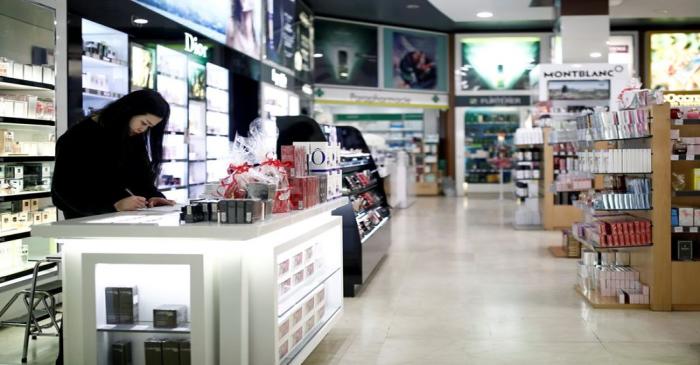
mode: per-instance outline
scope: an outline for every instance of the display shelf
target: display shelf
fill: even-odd
[[[684,191],[675,191],[673,192],[673,196],[680,197],[700,197],[700,190],[686,190]]]
[[[128,67],[128,63],[124,61],[120,60],[108,60],[90,56],[86,55],[82,55],[82,61],[84,66],[91,67]]]
[[[700,232],[700,227],[695,227],[697,226],[692,227],[682,226],[676,226],[672,227],[672,233],[696,233]]]
[[[531,149],[536,147],[540,147],[544,144],[540,143],[538,144],[515,144],[514,146],[518,149]]]
[[[17,200],[34,199],[47,198],[51,197],[51,191],[43,191],[39,192],[35,191],[30,191],[28,192],[24,192],[13,194],[4,195],[0,195],[0,202],[17,201]]]
[[[120,98],[124,96],[124,95],[117,93],[105,91],[83,88],[82,95],[87,98],[93,98],[107,100],[115,100]]]
[[[517,160],[512,162],[519,163],[540,163],[543,161],[541,160]]]
[[[24,229],[18,229],[0,233],[0,243],[13,241],[16,240],[30,237],[31,235],[31,230],[28,228]]]
[[[226,137],[228,138],[229,136],[225,134],[217,134],[207,133],[206,136],[209,137]]]
[[[611,175],[615,176],[624,175],[651,175],[654,173],[652,172],[596,172],[591,174],[596,175]]]
[[[379,182],[375,181],[373,182],[372,182],[368,185],[360,189],[349,191],[347,195],[358,195],[372,190],[376,188],[378,183]]]
[[[363,132],[368,133],[378,133],[382,134],[391,133],[421,133],[424,131],[420,130],[402,130],[396,129],[398,130],[394,130],[388,129],[390,130],[366,130]]]
[[[598,309],[649,309],[651,305],[647,304],[620,304],[617,296],[602,296],[596,290],[590,291],[586,291],[582,289],[579,285],[575,285],[575,289],[593,308]]]
[[[316,274],[314,280],[306,281],[303,284],[296,287],[281,300],[278,303],[278,318],[284,317],[297,305],[307,298],[309,294],[317,289],[337,273],[341,272],[343,268],[336,268],[332,269],[327,269],[324,271]]]
[[[613,250],[622,249],[630,249],[637,248],[652,247],[654,244],[637,245],[621,246],[599,246],[599,245],[579,237],[574,234],[573,237],[579,242],[583,245],[594,250],[608,250],[615,249]]]
[[[683,154],[683,155],[672,154],[671,157],[671,161],[700,161],[700,155],[687,155]]]
[[[12,156],[0,156],[0,163],[5,163],[26,162],[50,162],[55,161],[55,156],[32,156],[14,155]]]
[[[606,139],[593,139],[590,141],[583,141],[586,142],[609,142],[626,141],[630,141],[644,139],[648,139],[654,137],[651,135],[645,135],[647,136],[631,137],[622,138]]]
[[[363,218],[366,215],[371,211],[380,207],[383,205],[383,200],[379,200],[368,207],[356,212],[356,218],[359,219]]]
[[[700,125],[700,119],[674,119],[673,121],[672,119],[672,124],[676,126],[689,125]]]
[[[343,167],[342,166],[343,174],[347,174],[352,173],[359,171],[367,170],[369,165],[369,162],[365,162],[365,163],[347,166],[347,165]]]
[[[366,242],[382,228],[389,220],[389,218],[385,218],[367,234],[363,237],[361,239],[361,243],[363,244]]]
[[[165,161],[164,159],[162,163],[186,163],[190,160],[186,159],[166,159]]]
[[[653,208],[645,208],[627,209],[623,208],[615,209],[609,209],[591,208],[595,211],[602,212],[622,212],[649,211],[653,211]]]
[[[11,78],[10,77],[0,76],[0,89],[7,90],[53,90],[55,89],[54,85],[19,79]]]
[[[6,117],[0,116],[0,124],[13,124],[20,125],[43,126],[52,126],[52,127],[56,125],[56,121],[36,119],[24,118]]]
[[[104,324],[97,327],[97,332],[121,332],[144,333],[176,334],[188,334],[192,331],[188,322],[184,327],[170,328],[156,328],[153,326],[153,322],[138,322],[135,324]]]
[[[524,178],[520,179],[518,178],[514,178],[513,181],[542,181],[542,179],[540,178]]]
[[[175,131],[166,131],[165,134],[168,135],[166,134],[173,135],[177,135],[184,136],[185,134],[185,132]]]

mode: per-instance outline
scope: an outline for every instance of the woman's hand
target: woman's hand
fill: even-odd
[[[166,199],[161,197],[153,197],[148,200],[147,205],[149,207],[167,206],[171,206],[175,205],[175,201]]]
[[[144,208],[146,208],[147,201],[144,197],[136,196],[131,196],[120,200],[114,204],[114,208],[118,211],[132,211]]]

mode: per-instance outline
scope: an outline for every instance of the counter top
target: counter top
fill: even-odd
[[[184,224],[179,221],[179,211],[164,209],[145,210],[132,212],[122,212],[56,222],[32,227],[32,237],[39,237],[73,239],[78,238],[111,238],[120,237],[143,238],[153,237],[174,238],[192,238],[222,240],[247,240],[276,231],[282,228],[331,211],[348,204],[348,199],[344,197],[323,203],[308,209],[281,214],[275,214],[269,219],[252,224],[221,224],[214,222],[205,222],[190,224]]]

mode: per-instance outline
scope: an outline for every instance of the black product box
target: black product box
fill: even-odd
[[[241,224],[246,223],[246,208],[245,201],[243,200],[234,200],[235,207],[236,211],[236,223]]]
[[[145,365],[163,365],[163,340],[156,338],[149,338],[144,342],[145,360]]]
[[[163,349],[162,353],[163,365],[180,365],[180,341],[176,340],[172,340],[168,339],[163,342]]]
[[[111,287],[106,287],[105,290],[105,298],[106,320],[106,324],[119,324],[120,319],[119,300],[119,288]]]
[[[182,340],[179,342],[180,348],[180,365],[191,365],[191,347],[190,340]]]
[[[677,253],[678,260],[683,261],[693,261],[693,240],[678,240],[677,245],[678,255]]]
[[[131,346],[131,342],[127,341],[119,341],[111,344],[111,365],[132,365]]]
[[[228,200],[222,200],[217,203],[218,212],[218,222],[221,223],[230,223],[229,219]]]
[[[138,321],[138,291],[136,286],[131,287],[125,287],[119,288],[119,324],[133,324]]]
[[[237,209],[236,200],[227,200],[228,221],[227,223],[233,224],[237,223],[238,218],[238,214]]]
[[[187,322],[187,306],[183,305],[163,305],[153,309],[153,325],[157,328],[176,328]]]
[[[42,174],[42,164],[30,163],[25,163],[23,166],[23,173],[24,177],[33,176],[40,179],[43,177]]]
[[[191,204],[185,206],[181,208],[181,214],[180,219],[186,223],[193,223],[200,222],[205,220],[205,214],[204,216],[203,206],[200,204]]]
[[[259,221],[263,219],[265,213],[264,202],[259,200],[246,200],[246,223],[254,223]]]
[[[273,213],[274,201],[273,199],[271,199],[263,201],[264,210],[264,214],[262,218],[263,220],[271,217]]]

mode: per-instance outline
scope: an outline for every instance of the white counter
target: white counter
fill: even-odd
[[[143,341],[150,337],[191,340],[191,364],[267,364],[274,365],[301,364],[336,322],[343,310],[342,285],[342,225],[340,217],[331,216],[331,211],[348,203],[345,198],[322,204],[307,210],[279,215],[260,223],[234,225],[211,223],[179,224],[178,212],[146,211],[112,214],[36,226],[32,235],[56,238],[62,245],[64,281],[64,336],[65,364],[110,364],[110,344],[123,340],[132,342],[133,365],[145,365]],[[135,325],[110,325],[106,323],[105,287],[138,286],[140,322]],[[175,330],[153,328],[152,309],[164,304],[184,304],[188,306],[189,322]]]

